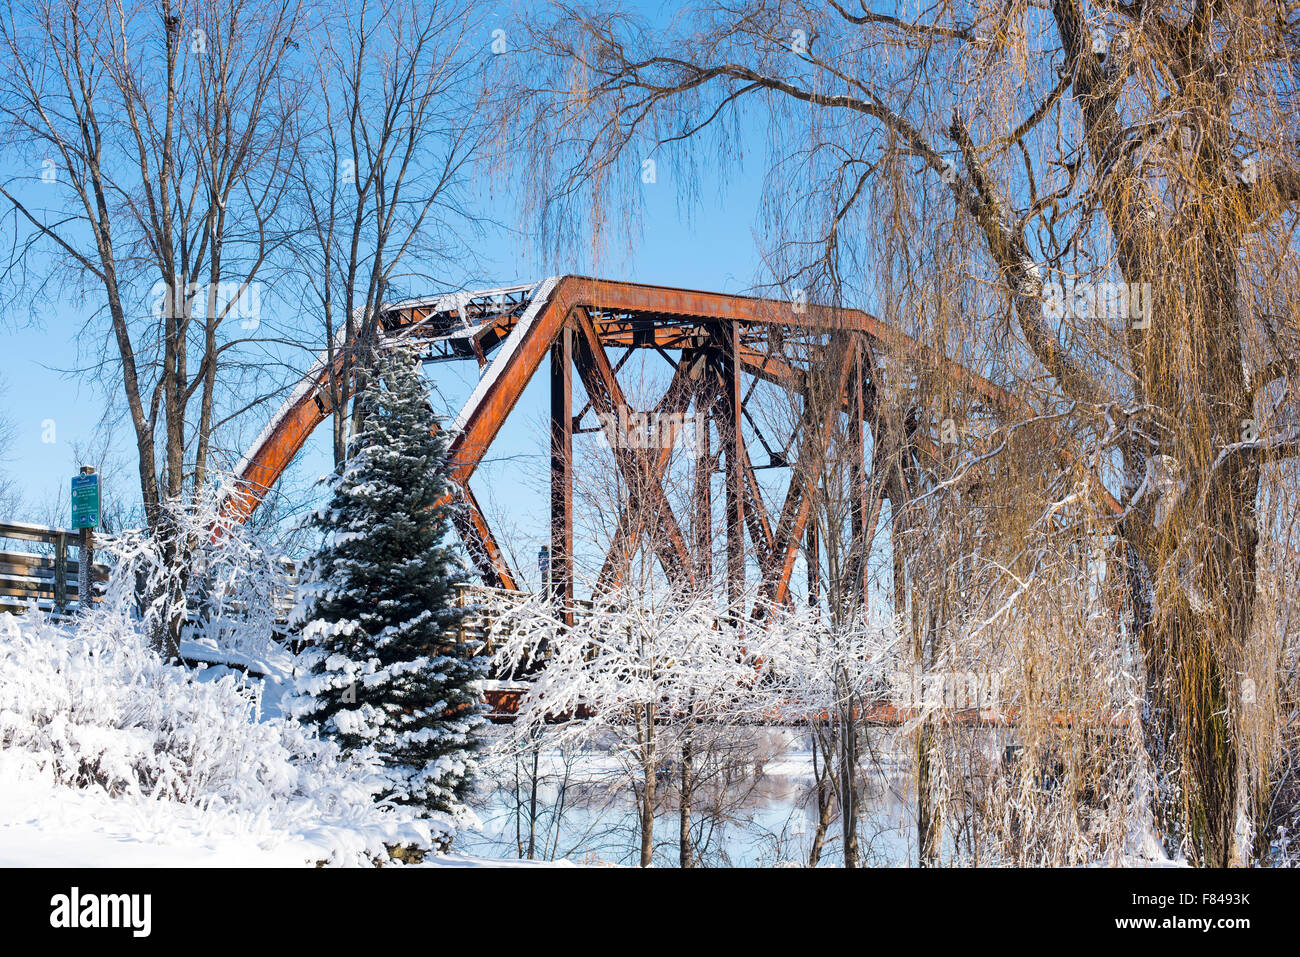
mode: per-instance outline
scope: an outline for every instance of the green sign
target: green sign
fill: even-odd
[[[75,530],[98,527],[100,520],[100,483],[98,474],[81,474],[73,477],[71,481],[71,496],[72,526]]]

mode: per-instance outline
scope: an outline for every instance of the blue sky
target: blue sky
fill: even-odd
[[[612,252],[605,260],[543,263],[524,237],[503,228],[466,240],[468,257],[480,264],[469,288],[500,285],[571,272],[649,283],[728,292],[749,292],[764,276],[754,228],[758,220],[765,136],[748,126],[741,137],[746,163],[723,168],[707,157],[689,170],[696,180],[683,190],[671,152],[656,152],[656,182],[641,182],[641,155],[626,156],[644,198],[640,234],[607,243]],[[16,316],[0,316],[6,349],[0,358],[1,408],[14,427],[15,439],[2,471],[17,481],[23,504],[16,518],[62,525],[69,524],[69,481],[80,463],[77,448],[92,448],[103,442],[105,407],[111,412],[110,451],[104,472],[105,507],[134,511],[139,501],[133,432],[125,418],[120,385],[106,395],[84,374],[76,371],[109,337],[107,323],[100,320],[83,330],[86,309],[66,302],[33,325],[15,326]],[[473,482],[475,492],[525,580],[535,579],[537,545],[549,541],[547,488],[546,376],[540,373],[526,390]],[[278,484],[295,507],[306,511],[322,491],[312,483],[330,469],[327,429],[319,430]],[[427,372],[449,411],[457,409],[478,375],[475,364],[467,363],[431,365]],[[510,184],[478,181],[466,195],[496,198],[478,211],[506,224],[519,222],[510,206]],[[239,430],[250,439],[264,424],[273,406],[244,417]],[[761,481],[785,482],[785,474],[761,473]],[[295,360],[305,370],[312,356],[304,349]],[[445,289],[410,289],[412,295],[433,295]],[[86,334],[102,337],[100,342],[80,340]]]
[[[561,263],[549,269],[539,265],[525,243],[501,229],[470,245],[481,261],[488,284],[534,279],[550,272],[586,272],[634,281],[735,292],[748,290],[758,277],[759,259],[751,230],[758,204],[758,179],[730,176],[726,186],[707,172],[697,195],[704,197],[688,216],[682,216],[671,158],[658,158],[657,182],[645,185],[643,232],[627,252],[625,243],[612,243],[620,252],[606,261]],[[76,447],[94,446],[107,399],[88,377],[74,370],[86,361],[87,349],[78,350],[78,336],[109,334],[105,323],[83,331],[84,311],[69,303],[65,310],[51,311],[37,324],[6,327],[0,368],[5,413],[15,428],[15,439],[4,470],[19,483],[25,519],[67,523],[68,484],[78,465]],[[496,458],[539,455],[546,450],[537,426],[545,401],[544,376],[537,376],[493,450]],[[122,419],[119,389],[108,399],[120,415],[111,432],[117,466],[105,474],[106,494],[120,496],[129,507],[139,500],[130,426]],[[323,434],[317,434],[285,480],[301,488],[328,468]],[[452,405],[464,395],[475,370],[471,362],[459,368],[449,364],[430,366],[429,373]],[[534,489],[511,491],[521,526],[537,525],[540,536],[544,503]],[[262,423],[250,417],[244,431],[255,433]]]

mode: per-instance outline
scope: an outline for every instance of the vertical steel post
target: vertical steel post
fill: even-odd
[[[88,611],[93,603],[92,583],[93,551],[93,528],[88,527],[80,529],[80,551],[78,563],[78,611],[83,612]],[[80,475],[91,475],[96,472],[93,466],[80,466]]]
[[[697,586],[703,591],[712,593],[712,481],[713,463],[710,428],[717,383],[716,371],[712,359],[712,350],[705,348],[694,354],[695,365],[693,370],[695,446],[694,477],[694,511],[692,516]]]
[[[739,601],[743,593],[745,574],[744,468],[743,464],[742,395],[739,355],[739,322],[723,322],[717,334],[722,343],[719,352],[721,414],[719,429],[725,467],[724,479],[727,553],[727,598],[733,605]]]
[[[551,589],[554,602],[563,612],[565,621],[571,623],[573,611],[573,494],[572,337],[572,327],[566,322],[551,347],[550,364],[551,408],[551,493]]]
[[[818,526],[816,520],[813,518],[808,521],[806,528],[806,561],[807,567],[808,601],[810,607],[817,608],[820,603],[820,556]]]
[[[88,611],[91,607],[93,602],[92,581],[92,570],[94,558],[93,539],[93,529],[85,528],[80,531],[80,551],[78,567],[78,611]]]

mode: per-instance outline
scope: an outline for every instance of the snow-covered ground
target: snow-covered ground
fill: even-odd
[[[415,818],[408,810],[382,806],[376,799],[376,780],[367,761],[341,756],[331,743],[311,738],[263,695],[261,683],[222,666],[197,673],[163,663],[143,646],[129,621],[93,615],[72,632],[39,616],[0,614],[0,866],[292,866],[389,864],[388,846],[430,849],[449,822]],[[429,852],[424,861],[430,866],[497,866],[516,863]],[[283,681],[271,680],[268,698],[277,697]]]
[[[236,813],[144,798],[112,798],[101,790],[64,787],[17,771],[13,762],[0,753],[0,867],[297,867],[359,855],[383,830],[369,834],[307,821],[287,831],[271,826],[266,815]],[[539,866],[532,862],[488,859],[455,853],[429,857],[420,866],[440,867]]]
[[[132,620],[108,614],[88,616],[70,630],[37,614],[0,616],[0,866],[265,867],[409,865],[390,860],[389,847],[425,849],[424,866],[542,866],[509,858],[519,837],[518,796],[511,793],[512,767],[486,768],[478,809],[482,830],[458,829],[454,845],[460,852],[440,856],[431,849],[457,822],[415,818],[408,809],[384,806],[377,800],[381,780],[365,757],[340,755],[334,743],[317,739],[280,711],[279,700],[292,680],[293,660],[280,649],[241,651],[186,643],[185,656],[227,663],[196,670],[165,664],[145,647]],[[546,748],[537,770],[546,800],[561,779],[567,783],[564,815],[547,812],[546,855],[588,861],[630,862],[625,840],[634,830],[624,761],[609,747],[596,746],[575,754]],[[813,824],[807,794],[813,767],[805,742],[787,728],[757,732],[755,757],[763,763],[763,782],[735,810],[720,861],[754,865],[807,859],[800,849]],[[872,824],[866,846],[873,864],[906,864],[913,846],[905,776],[896,748],[877,736],[873,753],[878,756],[863,807]],[[1141,827],[1122,862],[1130,866],[1169,865],[1155,840]],[[663,834],[677,825],[665,817]]]

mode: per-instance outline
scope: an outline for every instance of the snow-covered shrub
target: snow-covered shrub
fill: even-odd
[[[174,539],[170,549],[162,537],[147,530],[130,530],[100,538],[100,547],[114,569],[98,612],[140,620],[145,634],[154,634],[166,621],[177,618],[186,622],[181,637],[204,652],[203,660],[229,660],[232,654],[240,661],[263,660],[277,651],[277,617],[289,593],[288,566],[243,523],[221,516],[216,491],[205,494],[197,504],[164,506]]]
[[[5,774],[39,775],[56,785],[94,789],[149,807],[155,801],[170,801],[245,816],[265,835],[326,831],[346,836],[346,851],[335,863],[354,863],[383,856],[385,845],[412,845],[428,848],[444,842],[451,822],[438,819],[418,821],[408,811],[379,804],[384,779],[373,756],[361,750],[345,757],[332,742],[316,738],[294,721],[278,718],[257,722],[259,686],[234,673],[210,681],[183,667],[166,663],[148,647],[137,623],[109,614],[90,615],[74,630],[56,626],[33,610],[28,616],[0,615],[0,747],[6,754]]]

